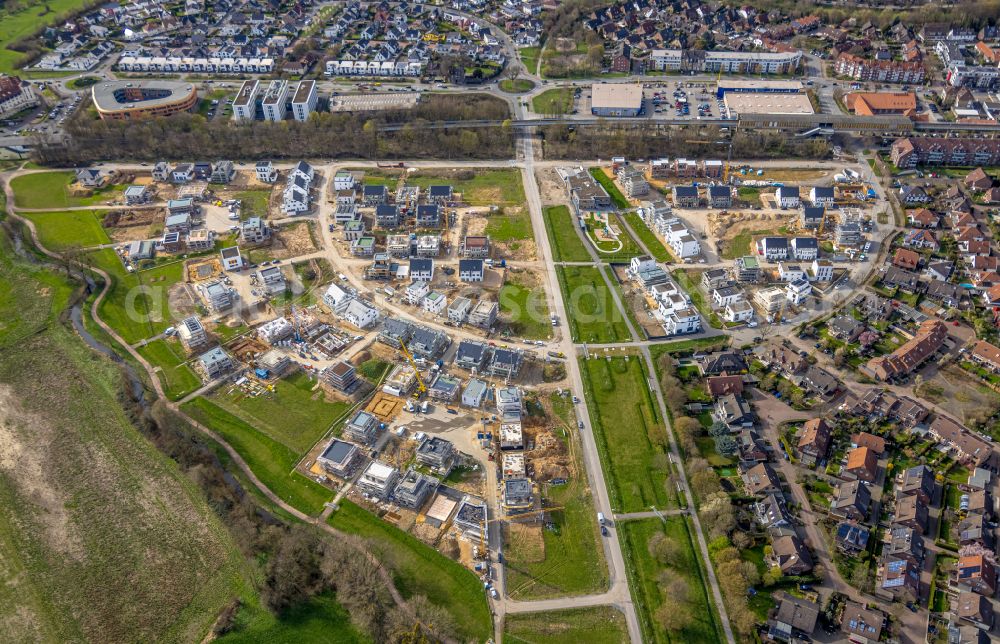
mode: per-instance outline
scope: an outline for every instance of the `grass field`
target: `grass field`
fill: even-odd
[[[86,258],[91,264],[104,270],[112,277],[113,285],[99,307],[99,315],[128,342],[132,343],[156,335],[171,325],[172,319],[168,299],[169,287],[181,280],[183,264],[179,262],[163,265],[153,269],[132,273],[126,271],[113,249],[102,249],[88,254]]]
[[[350,407],[348,403],[339,401],[327,402],[321,389],[313,391],[316,382],[310,379],[306,372],[299,371],[275,383],[274,391],[254,397],[245,396],[239,388],[220,387],[208,397],[212,402],[249,423],[272,439],[299,453],[307,451]]]
[[[650,350],[655,362],[662,355],[666,353],[685,353],[700,350],[709,351],[724,348],[729,344],[730,336],[724,335],[696,338],[669,342],[657,343],[650,346]]]
[[[612,607],[600,606],[599,607],[524,614],[509,614],[505,620],[504,642],[511,644],[580,644],[584,642],[588,644],[623,644],[629,641],[624,615]]]
[[[178,341],[171,341],[160,339],[137,349],[140,354],[153,365],[161,368],[158,374],[167,397],[175,401],[196,390],[201,384],[201,380],[186,363],[184,351]]]
[[[609,359],[599,358],[588,360],[579,358],[594,433],[609,486],[613,508],[619,512],[647,511],[653,505],[660,509],[676,506],[676,499],[666,488],[668,475],[666,430],[646,381],[647,374],[640,358],[633,356],[627,359],[623,357]]]
[[[596,181],[602,185],[612,199],[612,203],[619,209],[626,209],[630,207],[630,203],[621,192],[611,177],[606,174],[603,168],[596,167],[588,169],[591,175]]]
[[[608,343],[613,342],[630,342],[632,338],[625,323],[623,315],[615,303],[599,268],[592,266],[558,266],[557,271],[569,321],[562,321],[570,325],[574,342]]]
[[[633,258],[644,253],[621,223],[616,214],[608,213],[609,226],[618,228],[620,232],[617,241],[597,241],[597,231],[604,228],[595,217],[589,217],[585,219],[592,244],[597,248],[599,256],[604,262],[628,262]]]
[[[0,472],[0,628],[4,641],[201,641],[222,608],[232,597],[253,594],[250,568],[195,484],[143,437],[129,421],[116,398],[122,386],[120,369],[109,361],[100,359],[54,317],[65,308],[72,287],[57,274],[16,261],[5,237],[0,240],[0,412],[0,437],[6,457]]]
[[[538,114],[550,115],[567,114],[572,111],[574,104],[574,88],[554,88],[545,91],[537,95],[532,98],[532,110]]]
[[[530,91],[535,87],[535,83],[529,79],[521,78],[514,79],[505,79],[499,82],[499,86],[501,90],[511,93],[522,93]]]
[[[577,223],[576,218],[572,216],[567,206],[552,206],[544,208],[543,213],[554,261],[584,262],[592,260],[590,254],[576,231]]]
[[[561,596],[580,595],[600,592],[607,589],[608,580],[606,563],[603,556],[595,512],[580,455],[580,446],[575,437],[575,419],[563,420],[566,435],[563,439],[568,445],[573,458],[575,474],[566,485],[549,486],[546,495],[549,505],[564,508],[549,514],[553,529],[543,528],[544,551],[540,552],[527,544],[520,544],[512,539],[505,539],[506,577],[506,589],[510,597],[517,600],[541,599]],[[562,397],[552,396],[556,401],[563,402]],[[562,412],[573,414],[571,409]]]
[[[432,185],[448,184],[452,186],[454,192],[461,193],[463,201],[471,206],[485,206],[489,205],[508,206],[524,206],[526,200],[520,171],[517,168],[475,169],[474,176],[468,179],[442,174],[417,172],[407,175],[406,184],[418,186],[423,190]]]
[[[685,517],[670,516],[664,521],[655,518],[620,523],[617,528],[623,541],[627,562],[626,566],[633,598],[635,602],[645,641],[656,643],[718,642],[722,639],[701,573],[702,572]],[[680,632],[669,633],[654,623],[653,615],[665,600],[658,579],[664,567],[650,556],[647,544],[655,533],[663,533],[669,539],[681,546],[679,560],[672,569],[688,582],[687,607],[693,617],[691,624]]]
[[[35,173],[18,176],[11,181],[11,187],[15,194],[15,205],[20,208],[39,209],[57,209],[69,207],[88,206],[102,204],[119,196],[123,189],[124,185],[116,185],[97,190],[89,197],[74,197],[69,194],[68,187],[76,179],[73,171],[59,171]]]
[[[23,217],[33,222],[41,244],[50,250],[59,251],[71,248],[85,248],[109,243],[110,239],[101,224],[105,212],[85,210],[86,211],[63,211],[24,213]]]
[[[372,641],[354,627],[346,610],[330,595],[321,595],[291,609],[279,619],[257,602],[243,606],[237,614],[232,631],[215,641],[230,644],[251,644],[290,641],[323,642],[330,644],[352,644]]]
[[[493,240],[501,242],[523,241],[533,239],[533,230],[529,214],[524,206],[515,208],[507,207],[503,214],[492,214],[488,217],[488,221],[485,231]]]
[[[518,53],[529,74],[535,74],[538,69],[538,62],[540,55],[541,47],[526,47],[518,49]]]
[[[686,292],[697,309],[702,316],[714,328],[723,328],[723,321],[713,309],[698,285],[701,283],[701,277],[702,271],[697,271],[685,269],[675,269],[672,274],[679,286]]]
[[[0,12],[0,73],[7,74],[19,73],[15,66],[22,57],[21,53],[8,49],[8,46],[20,38],[28,36],[45,26],[56,22],[68,12],[81,8],[86,4],[83,0],[53,0],[44,2],[31,0],[17,4],[24,9],[10,12]]]
[[[550,316],[543,286],[529,288],[518,282],[516,273],[511,273],[509,279],[500,290],[498,298],[502,318],[505,320],[510,331],[514,336],[532,339],[546,339],[552,336]]]
[[[623,215],[625,221],[657,261],[664,262],[669,262],[673,261],[673,257],[660,240],[647,226],[640,216],[634,212],[628,212]]]
[[[406,598],[422,594],[432,603],[447,611],[454,620],[461,640],[484,641],[492,635],[492,622],[483,587],[478,578],[460,564],[447,558],[414,537],[385,522],[357,505],[345,500],[330,518],[329,523],[337,529],[369,539],[374,553],[392,570],[397,589]]]
[[[183,405],[183,410],[193,418],[216,432],[242,456],[257,477],[287,503],[308,514],[318,514],[325,503],[333,498],[333,493],[329,490],[293,470],[302,454],[295,451],[204,397],[199,397]]]
[[[241,200],[240,215],[241,219],[244,220],[254,216],[266,217],[268,213],[268,206],[271,190],[267,189],[253,189],[240,191],[228,194],[228,198]]]

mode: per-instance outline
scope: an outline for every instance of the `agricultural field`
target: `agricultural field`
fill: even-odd
[[[274,392],[267,391],[257,396],[249,396],[239,387],[224,385],[207,397],[215,404],[252,425],[270,438],[279,442],[295,452],[304,453],[322,437],[337,419],[341,418],[350,409],[347,402],[326,402],[323,390],[317,388],[317,382],[304,371],[300,370],[274,384]]]
[[[591,261],[591,256],[576,231],[577,225],[576,218],[572,216],[567,206],[550,206],[544,208],[543,214],[553,256],[553,261],[582,262]]]
[[[562,437],[573,457],[573,474],[565,485],[547,486],[546,497],[549,505],[563,509],[549,512],[549,520],[554,527],[542,529],[542,543],[526,538],[519,541],[515,538],[505,539],[506,587],[508,595],[514,600],[526,600],[595,593],[606,590],[608,582],[607,569],[599,539],[599,530],[574,428],[576,418],[561,418],[573,414],[571,409],[560,409],[561,432],[557,428],[556,435]],[[552,395],[553,408],[567,399]]]
[[[618,342],[628,342],[632,340],[622,313],[616,304],[602,274],[602,269],[592,266],[558,266],[557,271],[569,319],[565,323],[569,324],[575,342],[605,343]]]
[[[200,490],[167,458],[158,452],[130,423],[116,397],[124,385],[119,367],[96,357],[74,333],[56,321],[74,287],[54,272],[17,262],[5,237],[0,240],[0,371],[0,436],[7,458],[0,474],[0,552],[4,565],[0,574],[0,632],[4,641],[201,641],[222,608],[235,596],[254,594],[249,567],[225,527],[207,504]]]
[[[182,262],[176,262],[129,274],[113,249],[104,249],[86,254],[83,259],[107,272],[112,278],[112,287],[99,306],[99,316],[131,344],[158,334],[171,325],[172,321],[168,295],[170,287],[182,279]],[[143,287],[141,291],[132,291],[139,286]]]
[[[180,343],[174,340],[159,339],[136,349],[149,362],[160,369],[157,374],[168,398],[175,401],[196,390],[201,384],[201,380],[187,364],[184,350]]]
[[[531,339],[547,339],[551,337],[550,315],[544,289],[541,285],[530,286],[519,280],[518,273],[510,273],[507,281],[501,289],[498,296],[501,318],[511,335]]]
[[[316,515],[323,509],[323,505],[332,499],[334,493],[303,475],[293,471],[301,456],[301,452],[296,452],[252,425],[206,398],[198,397],[182,406],[183,411],[218,434],[240,454],[257,477],[283,500],[303,512]]]
[[[656,261],[663,262],[673,262],[673,257],[670,252],[664,245],[662,241],[648,228],[646,224],[638,214],[634,212],[628,212],[623,215],[625,221],[639,239],[649,251]]]
[[[492,620],[482,584],[474,574],[457,562],[451,560],[409,534],[402,531],[346,499],[328,521],[336,529],[365,538],[376,555],[392,572],[395,584],[405,599],[422,594],[433,604],[445,610],[455,622],[460,641],[474,640],[483,642],[492,635]]]
[[[623,644],[629,641],[624,615],[612,607],[600,606],[589,608],[564,610],[538,613],[516,614],[509,614],[505,619],[504,641],[513,644],[536,644],[542,642],[549,644],[579,644],[583,642],[590,644]]]
[[[715,642],[722,641],[715,611],[710,601],[686,518],[671,515],[662,521],[654,518],[619,523],[616,527],[623,542],[630,586],[645,640],[656,643]],[[691,616],[688,625],[678,631],[667,631],[657,623],[656,614],[669,596],[671,605]],[[673,543],[673,560],[667,566],[653,557],[648,544],[657,533]],[[667,588],[661,581],[665,570],[675,579]],[[677,587],[684,589],[683,593],[677,592]]]
[[[538,114],[550,115],[567,114],[572,112],[574,104],[574,88],[554,88],[545,91],[532,98],[532,110]]]
[[[592,425],[608,484],[613,508],[619,512],[647,511],[652,506],[662,509],[676,506],[676,497],[668,491],[669,463],[667,452],[668,440],[665,427],[647,383],[647,375],[641,357],[629,357],[579,359]]]
[[[68,188],[75,181],[75,174],[71,171],[33,173],[19,176],[11,180],[11,187],[15,194],[15,204],[18,208],[39,209],[57,209],[71,207],[89,206],[102,204],[119,197],[125,185],[114,185],[94,191],[91,196],[79,197],[70,195]]]
[[[110,238],[101,224],[105,212],[93,210],[77,210],[75,211],[58,211],[21,213],[23,217],[34,224],[40,243],[47,248],[57,252],[72,248],[85,248],[110,243]]]

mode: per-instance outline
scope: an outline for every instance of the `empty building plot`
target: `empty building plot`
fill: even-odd
[[[747,92],[726,92],[724,96],[725,104],[730,113],[743,114],[813,114],[814,110],[807,94],[803,93],[789,93],[769,92],[765,93]]]
[[[334,96],[330,102],[330,112],[371,111],[376,111],[396,109],[411,109],[419,103],[421,94],[417,93],[392,93],[394,94],[354,95]]]

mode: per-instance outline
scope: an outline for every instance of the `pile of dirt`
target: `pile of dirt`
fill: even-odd
[[[315,252],[317,248],[313,240],[313,235],[310,222],[303,221],[276,229],[272,238],[271,251],[271,256],[278,259],[285,259],[291,257],[295,257]]]
[[[795,219],[795,215],[787,215],[755,211],[748,212],[722,211],[710,211],[707,216],[707,235],[723,241],[729,240],[745,230],[758,229],[764,226],[779,225]]]
[[[525,429],[526,439],[534,444],[534,449],[525,453],[534,471],[534,479],[538,481],[547,481],[560,478],[565,479],[571,476],[572,460],[568,451],[566,444],[555,435],[551,426]]]

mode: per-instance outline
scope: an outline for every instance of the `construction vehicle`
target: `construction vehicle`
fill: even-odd
[[[399,341],[401,351],[411,366],[413,367],[417,384],[417,391],[414,395],[415,399],[426,393],[427,388],[420,374],[420,370],[415,360],[403,341]]]

